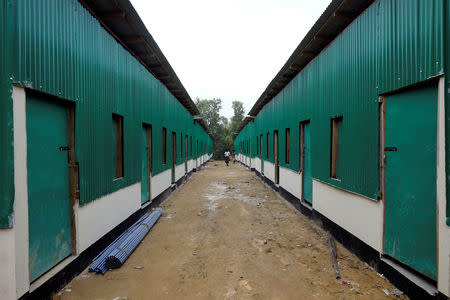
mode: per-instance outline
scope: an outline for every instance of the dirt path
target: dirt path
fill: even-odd
[[[227,168],[223,162],[212,162],[199,172],[194,174],[188,182],[172,194],[162,205],[164,212],[162,217],[121,269],[108,271],[104,277],[85,271],[71,282],[55,299],[258,299],[374,299],[397,298],[393,295],[387,296],[382,289],[392,290],[393,286],[344,248],[337,243],[338,258],[342,279],[335,280],[325,232],[297,211],[287,202],[262,183],[254,174],[237,164]],[[350,281],[354,286],[342,284],[342,280]]]

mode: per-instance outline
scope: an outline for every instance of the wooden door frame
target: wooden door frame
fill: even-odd
[[[275,174],[274,178],[275,184],[279,184],[279,142],[279,137],[278,130],[274,130],[273,133],[273,138],[274,144],[273,142],[274,148],[274,162]]]
[[[385,231],[386,209],[386,205],[385,192],[386,188],[385,175],[386,170],[385,151],[385,140],[386,118],[386,97],[388,96],[397,94],[429,83],[434,81],[437,82],[437,93],[438,95],[436,100],[437,106],[437,130],[436,153],[438,161],[439,159],[439,130],[440,112],[439,108],[440,102],[446,100],[440,100],[440,92],[444,93],[445,84],[444,83],[444,75],[439,75],[417,83],[379,95],[378,101],[379,103],[379,193],[377,198],[381,203],[383,212],[381,226],[382,226],[381,255],[385,255],[384,247],[385,245]],[[437,252],[436,255],[436,262],[437,274],[439,274],[439,211],[438,192],[439,194],[438,185],[438,176],[436,173],[436,187],[437,191],[436,196],[436,235],[437,233],[436,240],[437,243],[436,248]],[[442,116],[445,120],[445,109]]]
[[[386,98],[384,94],[379,97],[379,190],[378,199],[383,207],[382,220],[381,224],[382,228],[381,253],[385,253],[384,249],[385,243],[385,224],[386,216],[385,193],[385,171],[386,167],[385,160],[385,128]]]
[[[72,247],[71,251],[72,255],[76,255],[77,249],[77,236],[76,225],[75,206],[79,201],[80,196],[79,173],[79,165],[75,158],[75,135],[76,113],[76,102],[38,91],[19,84],[15,84],[13,85],[19,88],[23,88],[25,92],[25,106],[29,95],[35,95],[38,97],[54,103],[57,105],[66,105],[67,113],[68,130],[67,134],[68,142],[68,159],[69,181],[69,200],[70,208],[71,238]],[[62,260],[54,266],[60,264],[65,260]],[[44,274],[50,271],[48,269]],[[25,116],[26,118],[26,111]],[[27,200],[28,202],[28,195]]]
[[[176,132],[172,131],[172,170],[173,174],[172,179],[173,180],[172,183],[175,183],[176,181],[176,138]]]
[[[260,140],[260,158],[261,164],[260,169],[262,170],[260,170],[262,175],[264,175],[264,169],[263,171],[264,166],[263,151],[263,135],[265,134],[260,134],[259,138]]]
[[[305,187],[304,181],[305,174],[304,170],[305,158],[305,125],[310,123],[310,119],[308,119],[299,122],[299,173],[301,173],[301,199],[300,199],[302,203],[306,203],[304,195]]]
[[[189,170],[188,169],[188,135],[185,135],[185,166],[186,164],[185,173],[187,174]]]
[[[304,175],[304,163],[305,159],[304,154],[304,128],[305,122],[299,122],[299,173],[301,173],[301,194],[300,198],[301,202],[304,202]]]
[[[252,166],[251,161],[252,163],[251,150],[251,140],[249,137],[249,150],[248,148],[249,156],[249,168],[251,169]]]
[[[143,128],[145,129],[146,139],[147,158],[147,162],[148,190],[148,197],[147,201],[151,201],[151,186],[152,166],[152,126],[151,124],[143,123]]]
[[[79,165],[75,158],[75,120],[76,116],[75,111],[75,103],[71,101],[64,101],[69,104],[67,108],[68,116],[68,145],[69,149],[68,154],[69,184],[70,186],[69,191],[70,211],[71,233],[72,255],[76,254],[76,250],[77,246],[76,241],[76,219],[75,212],[74,208],[77,203],[80,197],[79,174]]]

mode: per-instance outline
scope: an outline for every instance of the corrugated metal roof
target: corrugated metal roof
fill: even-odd
[[[189,111],[191,115],[196,116],[200,114],[198,109],[162,52],[156,42],[148,31],[143,22],[129,0],[78,0],[102,25],[112,36],[160,81],[161,81],[180,103]],[[206,132],[210,135],[208,128],[203,120],[199,120],[199,124],[204,128]]]
[[[253,106],[249,113],[250,116],[256,116],[261,109],[270,101],[300,72],[348,26],[352,22],[366,9],[376,0],[333,0],[303,39],[290,57]],[[245,119],[239,128],[238,133],[250,121]]]
[[[246,117],[245,117],[243,121],[240,125],[237,130],[238,131],[233,134],[233,139],[237,136],[240,131],[249,123],[253,120],[254,120],[254,117],[250,117],[248,116]]]

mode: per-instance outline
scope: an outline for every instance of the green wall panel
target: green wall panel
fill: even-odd
[[[0,228],[10,227],[14,224],[11,214],[13,208],[14,186],[13,159],[13,132],[12,128],[13,122],[13,116],[11,96],[12,87],[10,78],[11,60],[11,56],[14,52],[11,51],[12,47],[10,38],[13,33],[12,18],[12,7],[10,1],[4,0],[0,0],[0,92],[0,182]]]
[[[450,32],[450,0],[445,0],[444,3],[445,7],[444,8],[445,18],[444,16],[445,29],[443,33],[442,33],[445,38],[445,89],[446,91],[450,90]],[[447,117],[445,126],[446,138],[446,175],[450,173],[450,121]],[[446,222],[449,227],[450,225],[450,190],[448,187],[446,190],[447,194],[446,217]],[[450,94],[447,92],[445,95],[445,110],[446,116],[450,115]],[[450,182],[450,178],[447,176],[447,187]]]
[[[443,73],[443,10],[444,0],[413,0],[409,1],[381,0],[374,3],[301,72],[273,99],[263,107],[256,117],[251,129],[244,128],[236,138],[235,143],[250,138],[254,141],[258,135],[263,134],[263,149],[265,149],[266,133],[270,133],[269,161],[273,162],[273,130],[279,130],[280,152],[280,166],[289,168],[295,171],[299,171],[299,121],[310,120],[312,156],[312,174],[314,178],[341,188],[372,198],[377,200],[379,187],[378,160],[378,95],[419,82]],[[330,150],[331,130],[330,119],[338,115],[343,115],[342,127],[339,136],[342,149],[339,154],[339,174],[341,181],[330,179]],[[289,166],[285,164],[285,128],[290,128],[291,138],[291,158]]]
[[[13,130],[11,93],[12,83],[8,78],[13,77],[15,83],[62,98],[74,101],[76,105],[76,127],[75,131],[76,153],[76,160],[79,164],[80,178],[80,203],[84,204],[141,180],[141,137],[142,123],[151,124],[153,129],[153,175],[170,168],[172,157],[169,151],[167,164],[162,165],[162,128],[166,127],[169,135],[172,131],[193,136],[193,140],[200,140],[211,148],[211,140],[202,127],[194,123],[193,118],[180,102],[107,32],[89,12],[76,0],[42,0],[38,1],[22,0],[0,0],[0,27],[2,46],[0,50],[2,67],[0,72],[0,158],[0,176],[6,180],[0,181],[0,227],[7,227],[12,225],[8,218],[12,212],[14,190],[13,183]],[[124,117],[124,179],[114,181],[114,167],[112,163],[113,131],[111,120],[113,112]],[[167,149],[171,152],[171,138],[167,138]],[[6,62],[13,62],[12,68],[3,68]],[[8,39],[6,35],[13,35],[15,39]],[[177,164],[182,163],[182,159],[178,158]],[[4,52],[11,49],[9,54]],[[6,10],[9,14],[6,19]]]

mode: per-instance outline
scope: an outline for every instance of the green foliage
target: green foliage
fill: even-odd
[[[202,99],[196,98],[196,104],[204,121],[205,121],[211,133],[213,141],[213,149],[214,159],[219,160],[225,159],[223,155],[226,150],[232,150],[233,146],[233,136],[244,118],[245,113],[243,103],[239,101],[233,101],[232,105],[234,112],[231,122],[225,117],[219,114],[220,110],[222,107],[222,103],[221,99]]]
[[[240,125],[243,121],[245,116],[245,112],[243,104],[241,101],[232,101],[232,106],[234,113],[233,117],[231,118],[230,131],[231,135],[233,136],[237,131]]]

